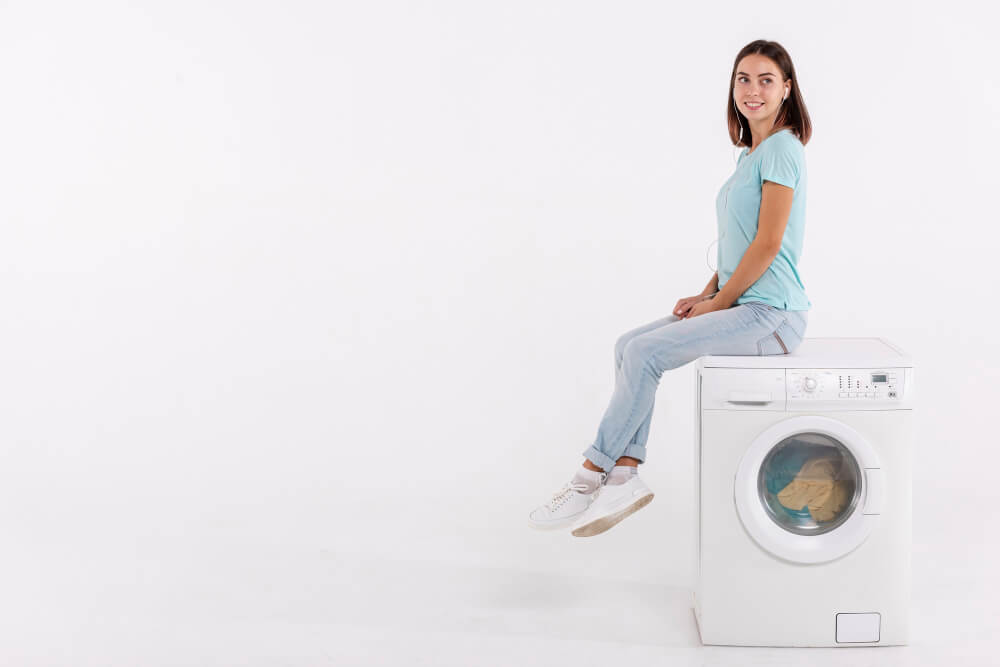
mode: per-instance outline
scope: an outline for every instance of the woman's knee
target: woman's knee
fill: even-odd
[[[649,361],[653,356],[655,352],[655,343],[640,335],[629,338],[622,347],[620,359],[634,363],[643,364]]]
[[[625,349],[628,344],[635,336],[631,331],[619,337],[616,342],[614,347],[614,351],[616,364],[620,365],[624,357]]]

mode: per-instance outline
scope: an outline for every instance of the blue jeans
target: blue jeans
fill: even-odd
[[[679,367],[706,355],[742,356],[749,355],[779,355],[793,352],[800,344],[805,334],[808,311],[789,311],[759,302],[750,302],[684,320],[672,315],[632,330],[621,336],[615,346],[615,388],[608,408],[600,424],[595,442],[583,452],[584,456],[603,470],[610,471],[619,457],[628,456],[644,462],[656,391],[663,371]]]

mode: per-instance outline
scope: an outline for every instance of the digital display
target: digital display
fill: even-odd
[[[872,374],[872,383],[883,383],[887,382],[887,375],[881,374],[883,375]]]

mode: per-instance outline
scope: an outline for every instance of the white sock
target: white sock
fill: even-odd
[[[571,481],[574,484],[581,484],[587,487],[586,493],[592,493],[603,485],[604,472],[594,471],[581,467]]]
[[[609,485],[619,485],[627,482],[638,474],[637,466],[615,466],[609,475],[606,483]]]

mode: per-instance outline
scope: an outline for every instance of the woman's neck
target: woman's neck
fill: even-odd
[[[765,135],[762,129],[755,130],[751,124],[752,143],[748,151],[748,154],[753,152],[765,139],[774,134],[788,128],[787,126],[777,127],[768,127]]]

